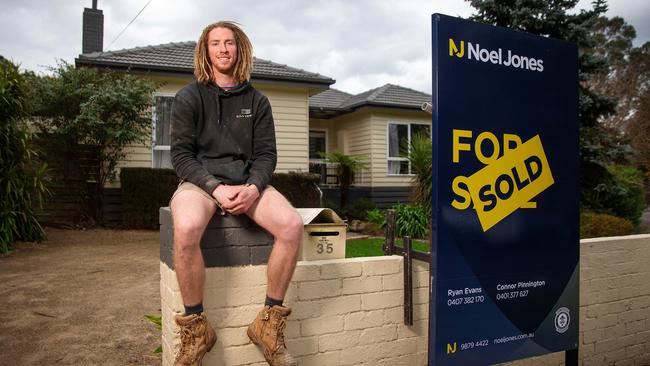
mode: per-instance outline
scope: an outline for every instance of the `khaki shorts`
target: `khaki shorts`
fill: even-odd
[[[204,190],[190,182],[185,181],[181,182],[169,201],[169,205],[171,208],[171,203],[176,195],[180,192],[185,191],[193,191],[198,193],[215,203],[217,207],[217,214],[221,215],[225,215],[227,213],[223,209],[219,203],[214,197],[210,195]],[[269,190],[275,190],[275,188],[268,184],[264,191],[265,192]]]

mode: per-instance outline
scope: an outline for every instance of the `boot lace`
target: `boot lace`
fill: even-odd
[[[277,331],[277,345],[278,345],[277,349],[284,348],[285,348],[284,334],[284,330],[286,326],[286,319],[284,318],[280,318],[278,322]]]
[[[192,333],[190,329],[185,328],[180,331],[181,341],[181,346],[179,358],[191,357],[190,351],[193,347],[195,342],[195,338]]]

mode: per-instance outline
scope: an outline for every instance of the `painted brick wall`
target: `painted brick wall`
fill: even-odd
[[[650,365],[650,235],[637,235],[635,236],[588,239],[581,241],[580,335],[580,365],[585,366],[611,365],[616,366],[643,366]],[[513,366],[564,366],[564,352],[508,363]]]
[[[408,327],[403,324],[402,257],[392,256],[325,261],[299,262],[285,303],[294,309],[285,331],[288,348],[298,358],[300,366],[315,365],[426,365],[428,314],[428,264],[414,261],[414,326]],[[650,235],[583,240],[581,244],[580,343],[581,366],[613,365],[632,366],[650,365],[650,251]],[[266,365],[258,349],[247,340],[245,329],[260,308],[265,295],[266,265],[255,266],[207,268],[206,292],[204,304],[210,321],[217,328],[218,342],[204,360],[204,365]],[[179,340],[173,324],[173,315],[183,310],[175,274],[167,265],[161,262],[161,290],[163,325],[163,365],[171,365]],[[504,364],[515,366],[564,366],[564,353],[557,353]]]
[[[286,344],[301,366],[316,365],[426,365],[428,304],[428,263],[414,262],[414,326],[408,327],[403,324],[402,257],[392,256],[355,259],[299,262],[285,301],[293,310],[285,331]],[[218,342],[204,360],[204,365],[266,365],[260,351],[249,342],[245,332],[247,326],[261,308],[265,295],[266,265],[207,269],[206,292],[204,304],[209,320],[217,329]],[[174,331],[173,315],[183,310],[175,274],[165,263],[161,263],[161,289],[163,328],[163,365],[171,365],[173,361],[172,351],[178,347],[179,337]]]
[[[201,241],[201,249],[204,261],[205,267],[221,267],[263,264],[267,263],[272,247],[274,238],[245,215],[215,215],[209,222]],[[160,235],[160,260],[173,269],[173,221],[169,207],[161,207],[159,211]]]

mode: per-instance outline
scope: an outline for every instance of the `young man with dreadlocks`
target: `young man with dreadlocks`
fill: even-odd
[[[173,365],[199,365],[204,355],[215,345],[216,336],[203,311],[204,264],[199,242],[214,213],[236,215],[245,214],[276,238],[268,261],[267,274],[267,294],[264,306],[246,332],[252,342],[262,346],[265,359],[272,366],[296,365],[296,360],[287,352],[284,342],[283,330],[291,310],[283,305],[283,300],[294,271],[301,242],[303,225],[301,217],[286,199],[268,183],[275,168],[277,159],[274,123],[268,99],[249,83],[252,66],[252,46],[246,34],[233,22],[223,21],[206,26],[195,47],[195,81],[178,92],[172,105],[171,122],[171,158],[175,171],[182,180],[170,203],[174,227],[174,264],[186,313],[176,316],[176,323],[180,327],[181,347]]]

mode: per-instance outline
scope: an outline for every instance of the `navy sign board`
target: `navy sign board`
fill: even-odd
[[[577,47],[566,42],[436,14],[432,18],[433,68],[433,195],[429,365],[485,365],[578,348],[579,262],[579,167]]]

